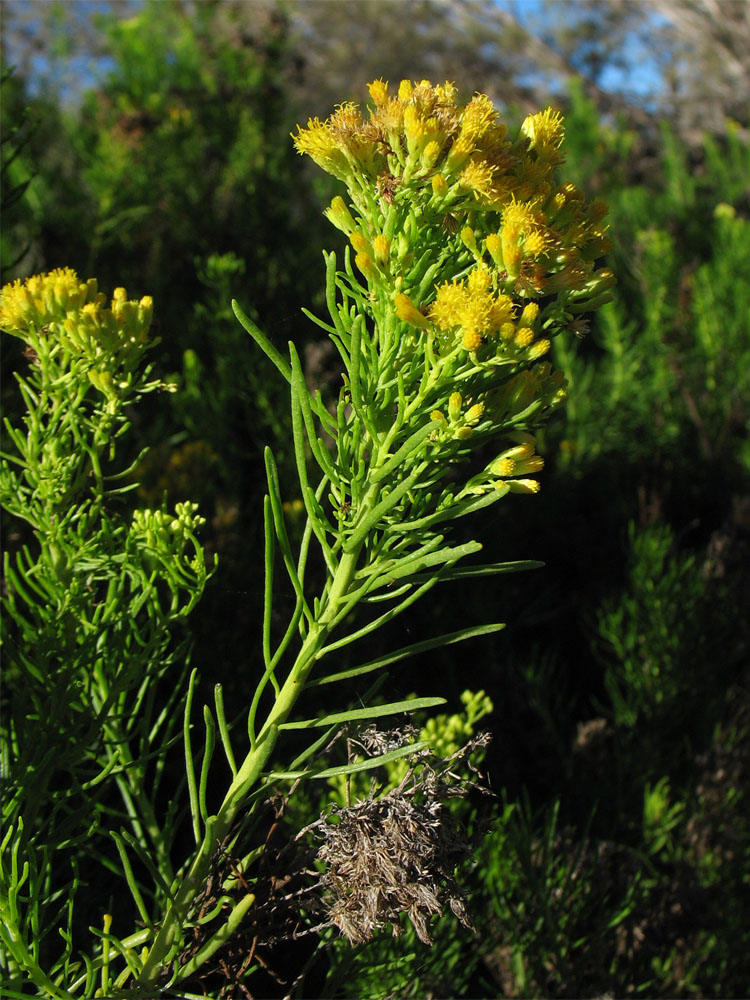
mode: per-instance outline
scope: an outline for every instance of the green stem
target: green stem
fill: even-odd
[[[108,710],[103,727],[105,737],[104,744],[107,766],[111,763],[113,757],[119,757],[124,771],[114,777],[119,790],[135,836],[143,842],[146,831],[155,850],[159,868],[164,874],[167,882],[171,882],[173,878],[170,858],[164,840],[163,832],[156,819],[152,804],[146,795],[143,768],[140,762],[134,759],[127,734],[116,715]],[[99,663],[94,666],[94,675],[98,683],[99,704],[93,703],[99,711],[109,700],[109,686]]]
[[[247,799],[248,794],[258,781],[278,739],[279,727],[288,717],[305,686],[306,681],[333,626],[340,603],[344,600],[354,578],[361,547],[342,556],[325,599],[318,620],[313,622],[293,665],[258,736],[256,744],[246,757],[232,782],[217,815],[208,819],[200,849],[168,908],[161,928],[154,942],[138,979],[138,986],[154,988],[165,964],[171,960],[178,946],[184,924],[196,896],[202,889],[216,853],[229,834],[237,816]]]

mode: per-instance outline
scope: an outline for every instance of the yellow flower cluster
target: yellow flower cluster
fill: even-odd
[[[104,296],[98,292],[96,280],[91,278],[86,282],[79,281],[77,274],[71,268],[59,268],[47,273],[37,275],[5,285],[0,293],[0,327],[7,332],[20,336],[62,323],[69,313],[78,313],[87,304],[99,306],[104,302]]]
[[[391,306],[406,325],[437,330],[442,348],[456,343],[471,353],[489,346],[482,356],[539,358],[551,344],[534,325],[518,319],[525,303],[565,294],[572,314],[599,305],[612,281],[610,272],[596,271],[593,263],[611,248],[605,225],[606,206],[598,200],[587,206],[583,195],[571,183],[557,184],[556,171],[563,158],[564,120],[553,108],[528,116],[512,142],[489,96],[477,93],[464,107],[458,103],[455,85],[402,81],[393,96],[387,83],[379,79],[368,85],[373,105],[365,117],[354,103],[342,104],[325,122],[313,117],[294,137],[296,148],[346,183],[353,205],[336,196],[326,214],[350,239],[356,252],[355,262],[372,289],[391,290]],[[427,294],[413,295],[421,276],[409,271],[414,249],[409,244],[415,231],[441,230],[444,238],[435,242],[437,252],[455,232],[457,248],[470,250],[476,269],[447,281],[438,280]],[[416,223],[417,230],[402,230],[409,218]]]
[[[112,361],[132,353],[140,353],[147,341],[154,304],[149,295],[139,301],[128,300],[125,288],[117,288],[108,307],[105,295],[98,291],[96,279],[81,281],[71,268],[61,268],[6,285],[0,293],[0,325],[5,331],[20,337],[37,349],[43,340],[54,346],[58,345],[83,358],[100,361]]]
[[[327,121],[311,117],[305,130],[300,127],[294,139],[297,150],[312,157],[322,168],[353,187],[363,180],[395,176],[405,183],[413,176],[430,174],[434,169],[449,184],[455,184],[488,200],[503,199],[514,186],[512,175],[514,164],[506,137],[507,131],[487,95],[477,95],[462,109],[456,102],[456,87],[450,83],[434,86],[426,79],[414,85],[405,80],[400,83],[397,96],[390,96],[388,83],[378,79],[368,86],[374,105],[367,120],[362,117],[356,104],[341,104]],[[548,123],[544,143],[553,146],[556,140],[547,134],[556,125]],[[538,131],[545,132],[541,122]]]
[[[513,443],[497,456],[484,471],[470,479],[464,488],[463,495],[481,495],[498,489],[515,493],[532,494],[539,492],[540,486],[538,480],[528,477],[539,472],[544,467],[544,459],[535,452],[536,444],[534,436],[526,432],[516,431],[506,435]]]
[[[440,330],[459,328],[463,346],[467,351],[476,351],[481,345],[483,338],[498,331],[511,321],[513,306],[512,299],[503,293],[495,294],[492,289],[492,279],[488,267],[478,267],[471,271],[467,279],[443,284],[437,288],[435,300],[430,307],[429,315]]]
[[[345,183],[349,198],[335,197],[325,215],[347,236],[366,289],[347,263],[347,281],[373,320],[372,333],[378,340],[377,356],[396,360],[401,393],[409,378],[416,394],[431,392],[422,414],[430,414],[431,440],[456,459],[468,455],[468,439],[488,440],[500,434],[511,442],[486,470],[467,484],[468,493],[498,489],[535,493],[539,483],[529,477],[543,467],[527,429],[565,398],[565,380],[543,359],[550,349],[552,336],[574,323],[575,314],[595,309],[610,297],[613,274],[595,264],[610,248],[603,201],[588,203],[574,184],[558,182],[557,170],[563,160],[564,122],[561,114],[551,108],[526,117],[516,138],[510,137],[489,96],[477,93],[465,104],[459,103],[454,84],[402,81],[394,94],[384,80],[369,83],[371,106],[364,114],[355,103],[341,104],[327,120],[313,119],[294,136],[295,147]]]

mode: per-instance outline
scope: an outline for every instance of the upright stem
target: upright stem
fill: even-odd
[[[195,897],[201,891],[216,853],[228,835],[250,791],[259,779],[278,739],[278,728],[288,717],[302,691],[319,652],[328,637],[340,602],[344,599],[351,584],[361,548],[342,555],[318,620],[312,623],[309,632],[262,728],[254,749],[248,753],[230,787],[216,816],[209,818],[199,851],[168,908],[161,928],[153,944],[137,982],[141,987],[154,987],[165,963],[169,961]]]

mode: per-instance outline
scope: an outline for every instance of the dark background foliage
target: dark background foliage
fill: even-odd
[[[153,446],[140,472],[138,503],[198,499],[208,517],[204,539],[221,564],[193,621],[194,662],[207,691],[221,679],[230,705],[246,702],[257,676],[261,565],[262,448],[269,443],[292,484],[286,392],[230,313],[233,296],[281,348],[291,338],[305,351],[309,380],[336,392],[333,360],[300,308],[322,312],[322,249],[341,246],[319,213],[335,189],[292,153],[293,125],[346,99],[362,100],[368,79],[454,79],[467,98],[476,89],[491,94],[512,123],[552,101],[567,113],[567,177],[610,203],[616,300],[554,349],[570,381],[570,402],[541,442],[547,462],[540,496],[511,498],[469,529],[496,558],[543,558],[546,568],[471,591],[445,589],[414,613],[405,629],[416,639],[431,634],[434,621],[511,623],[457,657],[451,649],[414,662],[388,679],[397,695],[443,693],[457,711],[463,688],[485,689],[495,704],[487,766],[497,798],[489,833],[467,878],[478,935],[442,918],[431,951],[411,937],[381,937],[356,952],[331,939],[312,962],[305,991],[328,996],[459,996],[744,995],[750,983],[747,892],[750,875],[749,691],[750,381],[750,160],[748,150],[750,15],[742,2],[599,3],[381,2],[125,2],[117,3],[5,3],[2,99],[3,281],[61,265],[155,299],[158,369],[179,375],[183,391],[142,408],[132,447]],[[14,410],[12,348],[4,354],[3,409]],[[301,969],[310,949],[266,956],[272,966]],[[403,637],[382,634],[383,650]]]

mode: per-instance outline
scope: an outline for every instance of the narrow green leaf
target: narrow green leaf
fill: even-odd
[[[197,680],[197,669],[193,669],[190,676],[188,690],[184,712],[183,735],[186,771],[190,802],[193,828],[196,844],[200,844],[201,840],[200,831],[200,815],[198,789],[196,782],[195,769],[192,751],[190,728],[190,716],[194,691]]]
[[[334,530],[327,520],[320,505],[317,501],[309,482],[306,465],[304,420],[300,392],[297,382],[297,378],[293,375],[291,396],[292,406],[292,426],[297,473],[307,514],[319,543],[327,566],[332,575],[336,572],[336,562],[326,536],[327,532],[333,533]],[[308,393],[306,387],[303,393]]]
[[[445,699],[440,697],[423,697],[397,702],[367,707],[359,709],[351,709],[347,711],[313,719],[282,724],[278,729],[283,730],[316,728],[342,724],[348,722],[382,717],[390,715],[412,712],[418,709],[434,707],[445,703]]]
[[[468,515],[495,503],[507,494],[509,489],[506,485],[504,488],[495,489],[490,493],[477,497],[472,497],[449,506],[431,515],[427,515],[412,521],[399,521],[385,528],[387,532],[401,533],[426,528],[447,520],[453,520]]]
[[[270,641],[273,595],[274,562],[275,548],[275,534],[273,522],[273,514],[270,497],[266,495],[263,500],[264,526],[264,556],[265,560],[264,573],[264,605],[263,614],[262,645],[265,665],[267,672],[271,663]]]
[[[200,949],[192,958],[181,967],[175,982],[190,978],[219,948],[223,946],[239,926],[246,914],[255,902],[255,895],[247,892],[236,904],[222,926]]]
[[[352,323],[349,377],[349,385],[353,407],[356,413],[362,418],[363,412],[360,377],[362,334],[364,326],[364,319],[363,315],[357,315]]]
[[[301,310],[305,316],[331,336],[337,336],[336,328],[322,320],[304,306]]]
[[[119,835],[128,844],[138,857],[140,861],[148,870],[156,886],[160,889],[163,894],[165,899],[172,903],[174,898],[171,887],[168,885],[163,872],[158,868],[151,856],[150,851],[145,848],[127,829],[121,828]]]
[[[495,575],[506,573],[512,573],[541,568],[546,564],[536,560],[522,560],[509,563],[485,564],[474,567],[468,566],[449,568],[441,575],[441,582],[453,581],[453,580]],[[417,583],[431,578],[424,574],[418,574],[410,578],[412,583]]]
[[[221,684],[217,683],[215,686],[214,693],[216,712],[220,736],[227,761],[232,772],[233,778],[237,776],[237,768],[228,727],[225,714],[223,695],[223,690]]]
[[[132,896],[137,908],[144,923],[147,927],[153,930],[153,925],[148,911],[145,905],[138,885],[135,878],[124,841],[116,831],[110,831],[111,836],[115,842],[122,864],[125,877]]]
[[[346,636],[324,647],[318,651],[316,659],[321,659],[331,652],[366,636],[401,614],[443,579],[451,564],[443,567],[433,574],[427,577],[424,583],[410,593],[397,605],[388,609],[385,613]],[[338,624],[347,613],[346,608],[338,614],[332,623],[332,627]]]
[[[381,466],[374,470],[371,478],[375,482],[379,482],[391,474],[399,465],[403,464],[404,460],[434,431],[435,427],[434,423],[430,422],[413,433],[395,453]]]
[[[410,656],[416,655],[486,634],[491,634],[505,628],[505,623],[491,624],[471,627],[448,633],[402,647],[384,656],[360,666],[309,681],[307,687],[321,686],[342,681],[377,670]]]
[[[345,348],[350,352],[351,346],[349,333],[342,322],[338,307],[336,294],[337,284],[336,256],[334,252],[324,253],[326,267],[326,302],[328,310],[337,332]]]
[[[206,800],[206,796],[209,771],[215,745],[215,737],[216,725],[209,707],[204,704],[204,721],[206,729],[206,738],[201,770],[199,790],[199,804],[201,816],[205,824],[208,819],[208,812]]]
[[[421,571],[431,567],[439,566],[456,561],[481,550],[481,543],[472,541],[458,546],[442,548],[438,551],[430,552],[421,551],[397,561],[392,566],[385,569],[378,582],[377,586],[386,586],[407,576],[411,582],[420,581],[426,578]],[[446,575],[451,574],[449,569]],[[445,575],[441,579],[446,579]]]
[[[280,493],[277,468],[271,449],[267,447],[264,454],[269,492],[272,508],[276,535],[288,575],[298,597],[302,603],[303,610],[308,620],[312,622],[313,616],[307,604],[294,561],[286,527]]]
[[[342,549],[346,553],[356,550],[361,544],[366,536],[382,517],[395,507],[398,502],[416,483],[421,473],[421,468],[416,468],[407,476],[373,509],[359,522],[356,528]]]
[[[519,560],[513,561],[484,564],[477,566],[461,566],[449,571],[449,578],[454,579],[475,577],[527,571],[545,567],[545,562],[538,560]]]
[[[294,780],[302,778],[318,779],[350,774],[375,769],[400,758],[411,755],[429,747],[429,741],[419,741],[402,747],[379,756],[365,759],[347,764],[317,771],[304,771],[270,772],[267,776],[268,780],[279,780],[283,779]]]
[[[292,363],[292,387],[297,399],[304,424],[306,434],[313,456],[323,472],[335,483],[339,482],[340,476],[327,450],[322,444],[318,436],[314,421],[311,398],[306,384],[299,357],[292,342],[289,343],[290,355]],[[315,400],[317,406],[319,401]]]
[[[291,370],[289,365],[267,337],[250,318],[246,316],[237,301],[233,299],[231,303],[235,316],[243,327],[253,338],[281,373],[287,382],[291,383]]]
[[[342,728],[337,724],[333,724],[317,739],[303,751],[291,762],[290,769],[294,771],[299,769],[302,763],[312,757],[328,744],[333,737],[337,730]],[[361,697],[362,703],[366,704],[370,702],[387,678],[385,671],[379,678],[378,676]]]

